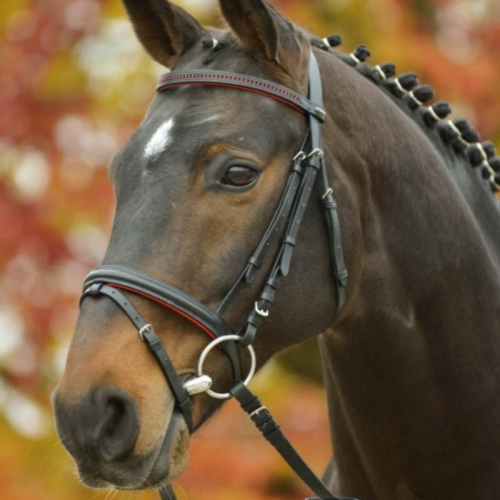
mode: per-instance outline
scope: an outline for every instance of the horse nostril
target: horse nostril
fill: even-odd
[[[137,408],[133,399],[125,393],[115,388],[100,388],[93,395],[93,401],[97,411],[101,415],[101,419],[97,439],[97,450],[103,460],[110,461],[120,459],[125,457],[131,454],[139,433],[140,428]]]
[[[57,430],[63,444],[77,462],[87,462],[91,460],[98,463],[127,459],[132,453],[140,431],[140,425],[138,408],[133,398],[124,392],[114,387],[102,387],[93,391],[77,401],[68,404],[55,392],[53,402],[55,410]]]

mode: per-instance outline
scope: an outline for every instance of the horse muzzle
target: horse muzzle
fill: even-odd
[[[150,451],[144,454],[137,454],[135,449],[141,429],[140,415],[137,404],[131,396],[116,387],[99,387],[77,401],[66,404],[56,391],[53,397],[57,431],[63,444],[77,465],[79,476],[83,483],[90,487],[99,488],[113,487],[117,489],[130,490],[146,489],[170,482],[181,473],[187,464],[189,445],[189,431],[181,414],[177,411],[172,412],[164,433]]]

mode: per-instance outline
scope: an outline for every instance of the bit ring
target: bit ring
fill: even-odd
[[[205,347],[200,356],[197,367],[197,376],[199,377],[203,375],[203,365],[210,351],[217,345],[226,341],[241,341],[241,336],[232,334],[234,335],[227,335],[216,338]],[[252,346],[248,344],[247,348],[250,354],[251,362],[249,373],[243,383],[246,386],[254,376],[256,369],[256,357],[255,352]],[[233,396],[229,392],[223,393],[218,392],[208,389],[205,393],[216,399],[229,399]]]

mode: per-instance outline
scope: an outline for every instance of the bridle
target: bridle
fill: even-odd
[[[288,275],[298,232],[318,175],[322,184],[322,203],[329,239],[331,264],[336,294],[336,317],[344,304],[348,275],[344,262],[339,218],[332,189],[329,185],[321,141],[321,126],[326,116],[323,104],[321,77],[316,59],[311,51],[309,91],[308,98],[275,83],[245,75],[218,71],[200,70],[168,73],[160,77],[157,86],[158,93],[180,86],[212,86],[225,87],[256,93],[281,102],[307,117],[308,131],[300,151],[294,156],[282,196],[263,236],[238,277],[215,312],[193,298],[170,285],[130,268],[112,265],[100,266],[91,271],[84,281],[84,289],[80,303],[88,296],[106,296],[115,302],[132,322],[159,364],[176,399],[176,406],[182,414],[191,432],[193,428],[191,413],[190,396],[203,392],[220,399],[236,398],[263,435],[282,455],[289,464],[321,500],[339,500],[308,467],[290,444],[269,412],[247,387],[256,367],[255,355],[252,344],[262,320],[268,316],[282,278]],[[196,376],[184,381],[178,376],[169,357],[152,325],[145,321],[122,291],[130,292],[156,302],[188,320],[212,339],[200,356]],[[252,282],[263,263],[267,251],[281,234],[281,240],[265,283],[255,302],[255,306],[236,333],[226,323],[223,316],[238,293],[244,286]],[[216,345],[220,345],[231,362],[233,383],[228,393],[212,392],[210,377],[203,373],[203,365],[207,355]],[[244,381],[242,377],[237,345],[248,349],[250,354],[250,369]],[[161,487],[160,492],[163,500],[175,498],[170,487]]]

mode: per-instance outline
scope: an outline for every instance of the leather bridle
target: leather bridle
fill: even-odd
[[[121,266],[105,265],[96,268],[86,277],[81,302],[88,296],[106,296],[115,302],[132,322],[158,362],[176,399],[176,406],[182,414],[191,432],[193,428],[191,412],[190,396],[202,392],[221,399],[235,397],[264,436],[276,448],[295,471],[322,500],[339,500],[308,467],[290,444],[269,412],[246,386],[255,369],[255,355],[252,344],[262,320],[268,316],[282,278],[288,274],[298,232],[318,175],[322,184],[322,202],[329,239],[331,264],[336,294],[336,317],[344,304],[348,275],[344,262],[339,218],[332,188],[329,184],[321,142],[321,126],[326,116],[323,104],[321,77],[316,59],[311,51],[310,66],[309,95],[307,99],[296,92],[272,82],[245,75],[216,71],[203,70],[167,73],[158,80],[157,91],[162,92],[175,87],[200,85],[226,87],[255,93],[280,101],[306,116],[308,123],[308,131],[300,151],[294,156],[284,190],[277,208],[264,234],[235,282],[215,312],[188,295],[168,284],[157,280],[136,270]],[[188,320],[212,339],[201,355],[196,376],[184,382],[177,374],[169,357],[152,325],[145,321],[122,291],[130,292],[156,302]],[[255,307],[238,330],[234,333],[222,317],[242,287],[252,282],[262,265],[267,251],[280,234],[281,240],[263,288],[255,301]],[[203,363],[208,353],[216,345],[220,345],[231,362],[233,382],[229,393],[218,393],[210,390],[211,380],[203,371]],[[249,348],[251,356],[250,372],[243,382],[237,346]],[[163,499],[175,498],[170,487],[163,487],[159,490]]]

